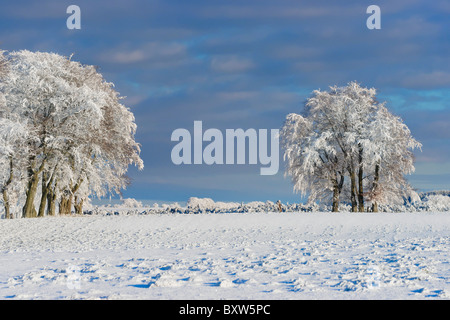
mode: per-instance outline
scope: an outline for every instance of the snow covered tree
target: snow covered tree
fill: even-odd
[[[141,170],[143,163],[139,156],[140,147],[134,138],[136,127],[133,114],[120,103],[121,98],[110,83],[106,82],[93,66],[83,65],[59,54],[24,51],[8,53],[8,75],[0,85],[0,91],[3,95],[5,103],[0,111],[1,118],[10,119],[25,119],[28,134],[22,148],[26,161],[26,195],[23,207],[23,217],[43,216],[46,210],[49,215],[55,215],[58,198],[60,214],[70,213],[72,206],[81,214],[83,201],[91,195],[101,196],[108,192],[118,192],[127,185],[126,171],[130,164],[136,164]],[[39,181],[41,185],[39,211],[36,211],[35,202],[38,191]]]
[[[362,87],[357,82],[350,82],[346,87],[330,87],[329,91],[314,90],[312,96],[306,101],[304,116],[293,114],[288,115],[281,132],[284,155],[287,162],[286,174],[292,177],[294,184],[294,190],[304,193],[309,192],[309,201],[325,199],[319,194],[332,194],[333,211],[337,211],[341,193],[348,193],[353,211],[365,211],[365,200],[381,200],[381,194],[394,194],[393,190],[386,192],[391,187],[397,191],[410,189],[403,175],[413,172],[412,149],[421,146],[411,136],[405,125],[398,118],[392,117],[385,107],[376,101],[376,90]],[[373,207],[376,211],[376,203]]]
[[[414,158],[413,149],[420,149],[422,145],[413,138],[409,129],[400,118],[390,113],[383,103],[378,106],[377,112],[373,120],[368,127],[368,138],[364,147],[364,156],[366,168],[374,174],[368,176],[368,187],[367,196],[372,204],[372,211],[377,212],[379,203],[384,204],[395,201],[402,202],[404,198],[411,197],[417,197],[404,176],[414,172]]]
[[[12,218],[13,215],[10,209],[12,203],[15,203],[18,199],[20,191],[23,187],[23,180],[24,172],[22,168],[25,164],[23,160],[24,158],[23,148],[22,147],[27,138],[27,129],[23,124],[17,121],[13,121],[0,117],[0,188],[5,214],[5,218]]]
[[[351,184],[350,189],[352,208],[353,212],[364,207],[362,179],[363,179],[362,150],[362,138],[365,127],[375,109],[374,99],[375,90],[360,87],[357,83],[351,82],[345,87],[331,87],[329,91],[315,90],[305,105],[307,121],[311,124],[305,126],[298,116],[296,121],[292,122],[293,115],[289,115],[284,128],[294,125],[309,127],[309,135],[302,137],[297,134],[297,138],[309,144],[305,147],[297,148],[303,144],[289,142],[289,133],[285,130],[284,136],[285,146],[285,156],[288,160],[288,173],[295,179],[306,176],[310,178],[322,174],[321,181],[328,181],[324,184],[315,181],[308,188],[311,201],[317,198],[315,188],[322,191],[333,190],[333,211],[337,211],[339,199],[344,183],[344,176],[348,174]],[[297,172],[289,172],[295,161],[304,161],[308,165],[309,157],[302,159],[301,153],[316,154],[309,166],[301,168],[297,166]],[[293,147],[301,151],[298,155],[292,154]],[[302,171],[301,175],[298,170]]]
[[[376,90],[372,88],[364,88],[355,82],[351,82],[346,87],[340,88],[333,87],[333,93],[339,97],[344,108],[342,111],[347,114],[347,119],[343,123],[346,129],[346,142],[350,149],[348,163],[348,171],[350,176],[351,188],[352,210],[356,212],[356,202],[358,211],[364,211],[364,144],[367,140],[367,125],[371,122],[373,117],[377,110],[378,105],[375,98]]]
[[[23,145],[27,137],[27,129],[25,123],[21,122],[23,120],[17,117],[5,118],[7,112],[5,96],[0,91],[0,184],[1,200],[3,204],[5,214],[5,218],[12,218],[11,205],[17,201],[23,181],[23,169],[24,164],[23,160],[24,156],[23,152],[24,150]],[[0,52],[0,83],[5,80],[7,73],[7,62],[1,50]]]
[[[342,157],[335,144],[330,131],[318,131],[314,122],[310,119],[297,114],[289,114],[281,131],[281,142],[284,149],[284,157],[287,162],[286,175],[291,176],[294,186],[294,190],[305,196],[309,192],[308,202],[327,199],[332,192],[333,211],[338,211],[339,197],[341,193],[344,180],[344,171],[345,169]]]

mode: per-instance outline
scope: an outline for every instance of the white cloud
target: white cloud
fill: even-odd
[[[112,53],[109,58],[110,61],[123,64],[134,63],[143,61],[147,58],[143,50],[139,50],[135,50],[127,52],[127,51]]]
[[[231,73],[235,73],[244,72],[249,70],[255,67],[255,65],[250,59],[234,56],[230,56],[216,56],[212,58],[211,63],[211,67],[214,71]]]
[[[105,61],[122,64],[127,64],[155,60],[166,61],[172,59],[179,59],[186,56],[186,48],[184,44],[176,43],[150,42],[136,49],[120,48],[112,49],[108,49],[108,52],[104,52],[100,54],[100,58]]]
[[[427,73],[421,73],[415,74],[405,78],[402,83],[404,86],[412,88],[427,88],[446,87],[450,86],[450,73],[442,71],[434,71]]]

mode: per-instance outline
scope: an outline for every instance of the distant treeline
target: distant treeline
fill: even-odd
[[[276,212],[327,212],[332,211],[332,205],[307,204],[299,203],[285,203],[268,201],[264,202],[257,201],[246,203],[222,202],[215,202],[210,199],[191,198],[185,207],[175,204],[169,204],[149,206],[144,206],[137,204],[133,207],[123,205],[107,206],[98,206],[84,212],[84,214],[91,215],[136,215],[159,214],[209,214],[232,213],[253,213]],[[404,204],[388,205],[382,205],[379,209],[380,212],[437,212],[450,211],[450,191],[431,191],[429,192],[423,192],[419,194],[421,200],[413,202],[409,199],[404,199]],[[348,204],[343,204],[341,212],[351,212],[352,208],[350,203]]]

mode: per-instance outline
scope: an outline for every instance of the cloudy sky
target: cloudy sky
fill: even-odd
[[[192,132],[194,120],[203,120],[203,128],[234,129],[280,129],[287,113],[302,111],[304,102],[313,90],[356,80],[364,86],[377,88],[379,99],[387,102],[391,111],[401,117],[411,130],[414,137],[423,144],[422,152],[416,152],[416,172],[409,179],[417,190],[450,189],[450,18],[450,4],[449,0],[331,1],[205,0],[133,0],[123,1],[47,0],[33,1],[15,0],[0,3],[0,49],[9,51],[23,50],[56,52],[65,55],[74,54],[73,60],[98,66],[106,79],[116,85],[116,89],[126,98],[125,103],[135,114],[138,127],[136,138],[141,144],[145,170],[129,169],[133,183],[123,195],[143,200],[185,201],[192,196],[212,198],[217,201],[299,201],[299,196],[293,193],[290,180],[284,177],[283,162],[276,176],[260,176],[260,165],[173,165],[170,152],[176,143],[171,141],[171,133],[178,128],[186,128]],[[367,7],[376,3],[381,9],[381,30],[370,30],[366,27]],[[71,3],[81,7],[81,30],[68,30],[66,9]]]

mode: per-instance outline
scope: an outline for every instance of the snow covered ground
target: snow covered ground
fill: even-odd
[[[0,220],[0,299],[293,299],[450,299],[450,213],[296,213],[199,214],[193,215],[173,214],[114,216],[49,217],[37,219]]]

